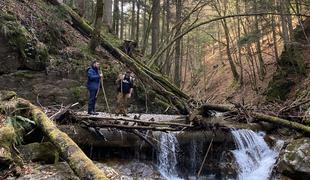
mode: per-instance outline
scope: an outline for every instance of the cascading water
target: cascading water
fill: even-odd
[[[238,180],[267,180],[270,176],[274,165],[279,154],[279,151],[283,145],[283,141],[278,141],[274,149],[272,149],[268,146],[264,140],[264,133],[260,132],[256,133],[251,130],[243,129],[238,130],[232,130],[231,134],[232,133],[237,149],[232,151],[236,160],[238,167]]]
[[[179,146],[178,141],[174,133],[161,133],[160,138],[160,151],[158,156],[159,170],[162,175],[166,178],[170,180],[175,180],[181,178],[178,178],[176,166],[177,166],[177,153]]]

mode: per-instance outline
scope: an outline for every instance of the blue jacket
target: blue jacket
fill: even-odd
[[[97,68],[93,67],[89,67],[87,70],[88,79],[87,82],[87,88],[90,90],[98,90],[100,82],[100,78],[99,71]]]

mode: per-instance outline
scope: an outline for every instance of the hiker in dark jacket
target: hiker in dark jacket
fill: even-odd
[[[102,78],[102,74],[99,73],[99,62],[95,61],[93,61],[91,65],[87,70],[87,74],[88,78],[87,83],[87,88],[89,92],[88,109],[88,114],[93,115],[97,115],[99,114],[95,112],[95,106],[98,90],[99,92],[100,86],[100,78]]]
[[[116,82],[118,85],[117,105],[116,108],[116,115],[120,114],[120,113],[124,115],[125,116],[127,116],[128,100],[131,96],[133,92],[133,86],[134,86],[133,82],[133,78],[131,75],[131,71],[129,70],[127,70],[125,74],[120,74]]]

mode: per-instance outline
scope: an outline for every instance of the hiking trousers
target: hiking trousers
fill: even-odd
[[[88,108],[88,113],[95,112],[95,107],[97,97],[96,99],[96,97],[98,89],[88,89],[89,93]]]
[[[128,101],[129,97],[129,93],[125,94],[121,92],[119,92],[117,96],[117,99],[116,112],[114,113],[119,114],[127,114]]]

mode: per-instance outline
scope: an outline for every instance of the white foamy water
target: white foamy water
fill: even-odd
[[[160,138],[160,151],[158,157],[158,163],[159,163],[158,167],[160,172],[162,176],[169,180],[179,180],[182,179],[178,177],[177,172],[176,165],[177,167],[177,152],[179,148],[179,144],[177,139],[175,135],[175,133],[170,132],[168,133],[161,133]]]
[[[238,175],[237,179],[242,180],[267,180],[270,176],[274,165],[276,161],[279,154],[279,151],[283,145],[283,141],[278,141],[275,148],[271,149],[264,140],[264,136],[265,134],[261,132],[259,133],[253,132],[252,130],[242,129],[239,130],[232,130],[231,134],[232,133],[237,149],[232,151],[236,160],[238,167]]]

